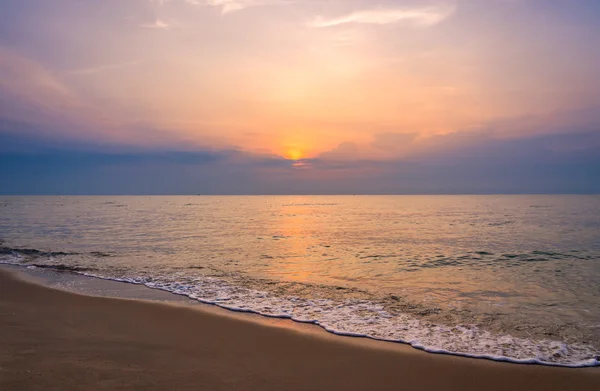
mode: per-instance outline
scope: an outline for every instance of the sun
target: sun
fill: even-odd
[[[299,160],[303,157],[303,153],[300,150],[292,148],[293,149],[288,149],[285,154],[285,157],[290,160]]]

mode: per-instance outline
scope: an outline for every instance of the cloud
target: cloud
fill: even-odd
[[[333,149],[329,151],[324,152],[319,155],[319,160],[340,161],[348,161],[355,160],[359,159],[359,149],[355,143],[349,142],[343,142]]]
[[[23,56],[13,51],[0,47],[0,103],[0,118],[19,120],[35,121],[46,124],[57,123],[65,124],[65,113],[76,113],[70,117],[82,116],[80,115],[87,110],[81,105],[79,97],[52,72],[34,60]]]
[[[42,90],[51,95],[66,97],[70,97],[70,91],[49,71],[36,61],[23,56],[9,49],[0,47],[0,88],[3,90],[9,90],[13,93],[23,95],[36,95]]]
[[[68,73],[76,75],[87,75],[94,74],[106,71],[119,69],[124,68],[131,66],[139,65],[141,61],[130,61],[116,64],[102,65],[94,67],[79,69],[68,71]]]
[[[455,11],[456,7],[452,5],[434,5],[418,8],[384,9],[361,10],[348,14],[333,18],[328,18],[320,16],[310,23],[310,27],[321,28],[331,27],[345,24],[353,23],[364,24],[374,24],[383,25],[395,23],[403,23],[418,27],[429,27],[437,24],[450,17]]]
[[[110,112],[96,101],[78,93],[77,89],[70,87],[61,76],[37,61],[10,50],[0,47],[0,133],[8,133],[29,134],[37,137],[54,139],[64,144],[70,144],[69,139],[76,143],[86,140],[101,144],[152,145],[172,145],[180,148],[186,145],[195,144],[190,140],[182,140],[186,137],[172,129],[165,129],[130,121],[125,117],[114,111]],[[101,69],[89,69],[80,71],[90,73]]]
[[[360,158],[353,143],[344,143],[333,150],[331,154],[303,161],[303,169],[298,169],[293,162],[276,156],[252,154],[232,148],[199,148],[191,150],[134,147],[69,141],[68,145],[54,137],[41,138],[24,129],[37,125],[0,121],[0,167],[11,167],[11,170],[0,170],[0,182],[12,185],[1,189],[0,193],[25,194],[352,194],[401,193],[405,194],[504,193],[600,193],[600,184],[596,179],[600,173],[600,132],[570,134],[538,135],[523,139],[496,139],[491,131],[435,136],[430,141],[431,152],[382,162]],[[383,134],[383,139],[411,140],[406,134]],[[435,146],[444,146],[445,150],[436,150]]]
[[[153,23],[147,24],[143,24],[139,27],[145,28],[154,29],[167,29],[171,26],[170,25],[166,23],[159,18],[156,18],[155,22]]]
[[[406,153],[413,145],[418,137],[418,133],[383,133],[375,135],[374,141],[370,145],[381,153],[390,154],[393,156],[400,156]]]
[[[596,179],[600,173],[599,148],[590,148],[584,153],[577,151],[554,153],[545,146],[554,141],[562,143],[574,136],[541,137],[501,142],[479,135],[473,144],[437,160],[430,158],[415,160],[371,161],[366,160],[350,161],[315,159],[308,160],[306,169],[297,169],[290,161],[270,156],[255,156],[233,150],[200,149],[187,152],[163,150],[106,150],[58,149],[32,150],[26,140],[21,140],[21,151],[8,151],[0,154],[0,167],[10,167],[10,170],[0,170],[0,182],[11,184],[0,189],[0,193],[17,194],[381,194],[394,193],[399,194],[560,193],[600,193],[600,183]],[[4,135],[0,131],[0,145],[15,144],[20,139]],[[599,140],[595,134],[581,134],[574,137],[585,143]]]
[[[251,1],[245,0],[207,0],[209,6],[220,7],[222,14],[224,14],[236,11],[242,10],[242,9],[257,5],[255,1],[249,0]]]
[[[196,6],[207,6],[221,8],[221,14],[225,14],[253,7],[281,4],[288,4],[293,0],[183,0],[185,3]],[[158,4],[163,4],[169,0],[161,0]]]
[[[499,138],[495,133],[493,128],[479,131],[467,132],[459,132],[451,134],[434,136],[414,146],[419,153],[409,157],[414,161],[442,164],[460,164],[480,166],[491,165],[499,167],[514,165],[540,165],[586,163],[598,165],[600,161],[600,134],[599,130],[548,134],[537,134],[516,138]]]

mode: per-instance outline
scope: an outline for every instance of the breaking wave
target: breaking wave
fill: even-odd
[[[359,289],[322,285],[251,278],[202,266],[192,266],[157,272],[117,268],[83,266],[76,261],[82,257],[102,258],[112,255],[100,252],[83,253],[49,252],[33,249],[19,249],[0,247],[0,263],[32,267],[49,268],[99,278],[144,285],[150,288],[159,289],[234,311],[255,313],[265,316],[289,319],[299,322],[316,324],[329,332],[340,335],[365,337],[379,340],[405,343],[428,352],[449,354],[511,362],[572,367],[600,366],[600,353],[590,341],[578,334],[575,338],[571,329],[559,330],[534,330],[536,326],[524,324],[498,327],[498,319],[478,319],[463,312],[459,313],[411,302],[408,298],[393,295],[379,296]],[[508,260],[523,262],[538,260],[531,257],[554,257],[562,254],[534,252],[536,254],[502,255]],[[494,254],[482,251],[471,254],[481,258]],[[448,260],[440,259],[435,261],[443,267]]]

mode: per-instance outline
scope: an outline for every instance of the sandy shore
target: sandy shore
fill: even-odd
[[[600,390],[600,368],[573,369],[511,364],[424,353],[402,345],[339,337],[316,331],[305,332],[288,321],[273,323],[245,319],[241,316],[224,316],[218,312],[176,305],[81,295],[49,288],[21,280],[11,273],[0,270],[0,390],[325,390],[571,390]]]

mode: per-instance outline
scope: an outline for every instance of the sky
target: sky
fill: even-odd
[[[0,194],[387,194],[600,193],[600,0],[12,0],[0,2]]]

